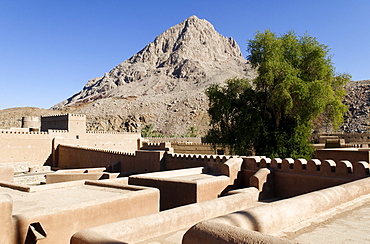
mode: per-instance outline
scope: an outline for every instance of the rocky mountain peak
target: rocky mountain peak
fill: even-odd
[[[238,45],[232,38],[227,38],[218,33],[209,21],[192,16],[178,24],[168,29],[160,35],[156,37],[154,41],[145,46],[142,50],[100,77],[89,80],[82,90],[66,100],[54,106],[56,108],[81,104],[103,98],[153,95],[165,93],[173,93],[194,90],[202,90],[212,83],[221,83],[231,77],[253,77],[254,73],[247,60],[243,58]]]
[[[209,22],[203,19],[200,19],[195,16],[192,16],[181,23],[170,28],[156,38],[153,42],[148,44],[145,48],[128,60],[131,63],[141,62],[150,63],[158,67],[162,67],[175,64],[180,63],[184,60],[213,61],[225,61],[227,58],[242,57],[239,47],[232,38],[228,39],[219,34]],[[199,55],[199,50],[207,51],[203,55]]]

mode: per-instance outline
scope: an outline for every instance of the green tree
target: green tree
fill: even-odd
[[[185,137],[197,137],[197,134],[198,130],[193,126],[192,126],[188,129],[188,133],[185,134]]]
[[[153,125],[151,124],[146,124],[141,130],[141,137],[163,137],[163,134],[157,132],[157,131],[153,129]]]
[[[238,154],[249,154],[254,153],[271,157],[301,157],[308,158],[312,155],[313,149],[309,141],[313,126],[313,122],[321,116],[325,117],[327,123],[337,129],[343,121],[343,115],[346,111],[346,106],[342,103],[342,99],[345,94],[344,86],[351,79],[349,74],[335,74],[328,47],[320,43],[314,38],[308,35],[298,36],[293,32],[278,36],[267,29],[264,33],[257,32],[254,39],[248,42],[248,58],[252,65],[257,70],[258,76],[252,81],[235,78],[227,81],[226,86],[212,85],[206,91],[210,106],[209,111],[211,128],[208,134],[209,140],[215,144],[228,145],[231,151]]]

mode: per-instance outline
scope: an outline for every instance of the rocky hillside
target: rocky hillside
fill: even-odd
[[[56,108],[84,103],[110,97],[124,98],[128,97],[151,96],[159,94],[174,94],[198,90],[202,90],[212,83],[223,83],[227,78],[236,77],[250,77],[254,74],[247,60],[243,58],[238,45],[232,38],[227,38],[218,33],[208,21],[199,19],[195,16],[192,16],[181,23],[168,29],[138,53],[115,67],[103,76],[91,80],[84,86],[82,90],[66,100],[54,106]]]
[[[0,128],[21,127],[21,116],[36,116],[63,113],[87,113],[88,130],[107,131],[139,131],[146,124],[152,123],[155,129],[162,128],[163,132],[168,128],[180,128],[172,134],[185,134],[192,125],[203,135],[206,131],[208,122],[207,111],[208,106],[206,96],[200,92],[198,97],[194,99],[190,99],[185,96],[172,100],[171,95],[165,95],[151,96],[152,100],[144,100],[139,97],[133,97],[121,99],[117,98],[110,98],[102,99],[94,103],[88,103],[83,106],[73,106],[55,110],[48,110],[28,107],[22,108],[15,108],[0,110]],[[348,106],[348,112],[345,117],[345,123],[338,131],[348,133],[361,133],[370,131],[370,120],[368,115],[370,110],[370,80],[363,81],[353,81],[346,87],[347,93],[344,101]],[[114,111],[121,107],[122,114],[114,114]],[[143,111],[141,115],[135,115],[134,113],[139,110]],[[324,127],[320,132],[326,132]],[[158,124],[152,122],[158,120]],[[158,115],[155,118],[156,110]]]
[[[347,92],[346,98],[345,96],[344,102],[348,107],[348,112],[345,117],[345,124],[341,127],[341,131],[348,133],[359,133],[370,132],[370,120],[369,116],[370,108],[370,80],[366,80],[362,81],[351,82],[346,88]]]
[[[67,108],[76,112],[88,114],[90,130],[112,130],[139,131],[144,124],[153,124],[154,128],[163,133],[170,135],[178,135],[185,134],[190,127],[194,127],[203,135],[209,122],[206,113],[207,105],[204,89],[214,83],[224,83],[226,79],[235,77],[246,78],[252,78],[256,75],[249,63],[242,55],[239,47],[233,39],[225,37],[218,33],[208,21],[192,16],[181,23],[170,28],[156,38],[139,52],[100,77],[88,81],[81,91],[64,101],[54,106],[53,109],[63,109]]]

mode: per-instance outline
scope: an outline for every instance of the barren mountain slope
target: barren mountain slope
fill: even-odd
[[[53,109],[68,108],[77,112],[87,114],[90,122],[90,129],[97,130],[116,130],[139,131],[144,124],[153,124],[154,128],[168,135],[178,135],[185,134],[190,127],[194,127],[199,130],[200,134],[204,134],[208,124],[208,118],[205,112],[207,108],[207,102],[204,93],[205,88],[214,83],[224,83],[226,79],[235,77],[246,78],[252,78],[256,75],[248,61],[243,57],[237,44],[232,38],[227,38],[218,33],[208,21],[200,19],[195,16],[192,16],[181,23],[170,28],[157,37],[142,50],[101,77],[90,80],[81,91],[64,101],[54,106]]]
[[[345,124],[341,127],[341,131],[348,133],[359,133],[370,132],[370,120],[369,116],[370,108],[370,80],[364,80],[362,81],[354,81],[348,84],[346,88],[347,94],[345,97],[344,102],[348,107],[348,112],[345,117]]]
[[[139,131],[144,124],[152,123],[155,129],[166,131],[168,127],[173,134],[186,133],[186,129],[195,126],[203,136],[207,129],[208,119],[206,111],[208,107],[205,95],[201,94],[193,100],[184,96],[174,100],[168,95],[157,95],[162,99],[157,99],[154,95],[152,102],[136,98],[119,99],[113,98],[102,99],[98,102],[94,103],[88,103],[83,106],[66,107],[60,110],[49,110],[29,107],[5,109],[0,111],[0,128],[21,127],[21,116],[36,116],[63,113],[83,113],[87,114],[87,118],[88,130],[111,131]],[[370,132],[370,121],[369,117],[370,105],[370,79],[363,81],[353,81],[346,87],[347,93],[344,101],[348,106],[348,112],[345,117],[345,124],[340,128],[339,132],[352,133],[357,133]],[[161,111],[157,119],[153,121],[155,111]],[[128,115],[135,114],[135,110],[140,110],[141,107],[142,115]]]
[[[148,96],[160,94],[173,94],[186,92],[192,90],[201,91],[212,83],[223,83],[227,78],[238,77],[253,77],[254,73],[251,68],[247,60],[243,58],[238,45],[232,38],[227,38],[219,34],[209,22],[205,20],[199,19],[195,16],[192,16],[179,24],[170,28],[156,38],[141,51],[117,66],[103,76],[91,80],[84,86],[82,90],[63,102],[54,106],[54,108],[58,108],[68,105],[73,105],[97,100],[108,97]]]

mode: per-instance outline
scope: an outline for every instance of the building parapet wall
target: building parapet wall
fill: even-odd
[[[312,139],[317,143],[320,141],[320,137],[330,137],[334,138],[335,137],[340,139],[344,139],[346,143],[357,142],[369,142],[370,144],[370,133],[359,133],[355,134],[351,133],[323,133],[319,134],[316,134],[312,135]]]
[[[65,145],[58,145],[57,150],[57,168],[64,169],[81,168],[102,167],[106,167],[112,164],[119,163],[119,172],[135,172],[135,154],[126,152],[109,150],[105,149],[87,148]]]
[[[295,160],[291,158],[282,159],[278,158],[271,159],[269,158],[264,158],[260,159],[256,158],[245,158],[244,163],[244,169],[255,170],[262,168],[268,168],[272,169],[276,172],[296,173],[323,176],[357,179],[367,177],[369,176],[369,165],[366,161],[351,162],[347,160],[336,162],[333,160],[325,160],[321,161],[318,159],[312,159],[308,161],[304,159],[297,159]]]
[[[173,151],[169,149],[171,148],[171,143],[167,142],[163,143],[152,143],[144,142],[141,148],[141,150],[160,150],[169,151]]]
[[[48,132],[49,134],[54,133],[69,133],[69,131],[67,130],[61,130],[53,129],[49,129]]]
[[[19,131],[13,130],[1,129],[0,132],[2,134],[28,134],[26,135],[33,134],[48,134],[48,132],[44,132],[32,131]]]
[[[199,203],[191,204],[149,215],[138,217],[134,219],[129,219],[100,226],[89,228],[76,233],[71,239],[71,244],[116,243],[135,243],[176,231],[189,227],[197,222],[224,214],[250,207],[255,203],[258,192],[255,188],[247,188],[243,193],[239,193]]]
[[[86,133],[86,116],[82,114],[59,114],[61,115],[42,116],[41,119],[41,131],[46,131],[50,129],[63,130],[67,130],[71,132],[74,131],[72,132]]]
[[[74,149],[89,151],[100,152],[114,154],[118,155],[122,155],[131,157],[135,157],[135,153],[124,152],[120,151],[105,149],[94,148],[84,147],[68,145],[59,144],[58,146],[60,147],[64,147]]]
[[[273,197],[286,198],[338,185],[369,176],[369,164],[362,161],[352,163],[346,160],[336,162],[332,160],[327,160],[321,161],[317,159],[313,159],[308,161],[301,159],[294,160],[290,158],[283,159],[277,158],[273,159],[267,158],[248,158],[244,159],[244,165],[242,170],[244,185],[246,186],[250,186],[250,179],[259,169],[266,168],[271,170],[272,176],[267,183],[268,187],[271,191],[269,197]],[[261,194],[266,195],[266,191]]]
[[[203,138],[199,137],[145,137],[147,138],[143,138],[147,141],[155,143],[167,142],[176,143],[201,143],[205,140]]]
[[[69,116],[74,117],[87,117],[83,114],[73,114],[69,113],[67,114],[57,114],[47,115],[41,116],[42,118],[57,117],[65,117],[69,115]]]
[[[190,243],[194,244],[199,243],[229,243],[225,240],[239,240],[244,235],[249,235],[250,231],[257,231],[266,234],[274,234],[288,227],[321,214],[325,211],[329,211],[338,206],[370,193],[368,185],[370,184],[370,178],[366,178],[360,180],[310,193],[279,201],[264,205],[259,206],[201,222],[192,227],[183,237],[183,243]],[[206,241],[202,236],[204,235],[210,237],[213,230],[221,230],[221,232]],[[223,228],[226,224],[229,228]],[[243,230],[249,231],[243,234]]]
[[[134,134],[131,132],[124,132],[108,131],[87,131],[86,134],[119,134],[117,135],[124,134]]]
[[[221,165],[229,159],[233,157],[239,157],[237,156],[214,155],[190,154],[182,154],[168,153],[165,155],[166,169],[169,170],[180,169],[184,168],[205,167],[209,167],[212,172],[216,172],[221,173]]]

